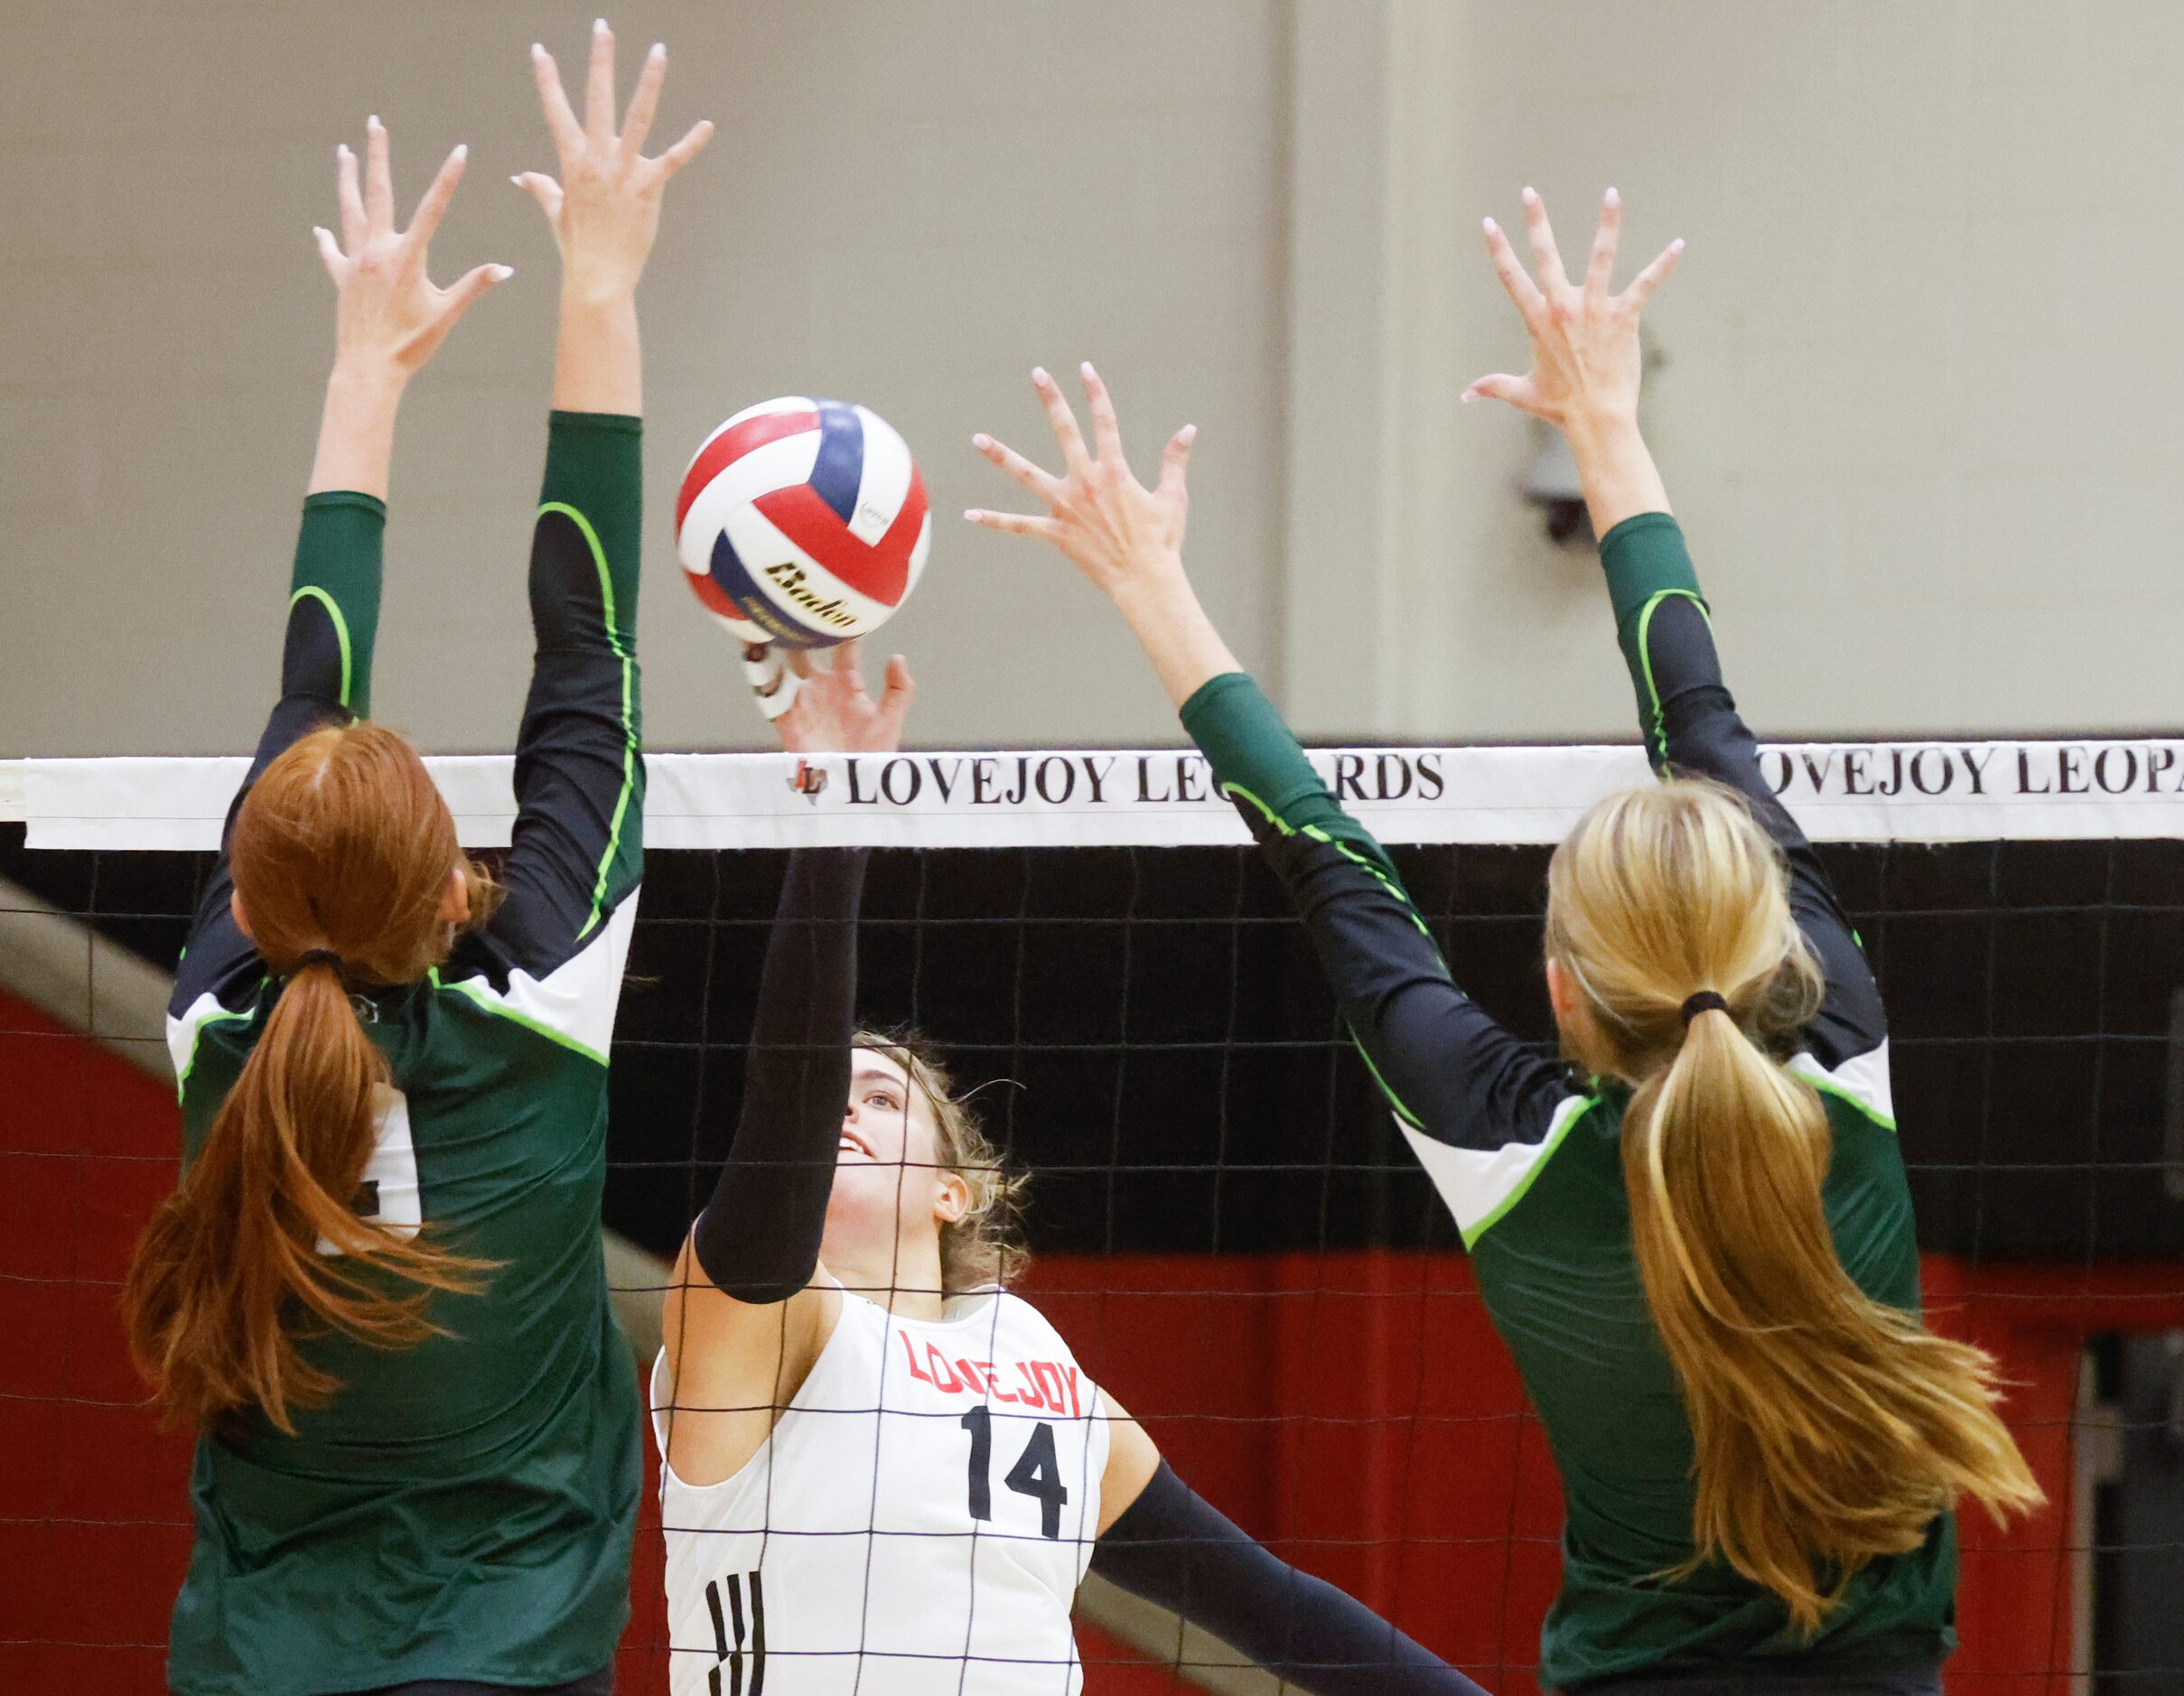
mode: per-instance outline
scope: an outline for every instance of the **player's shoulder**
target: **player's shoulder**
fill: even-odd
[[[480,1029],[517,1044],[538,1039],[603,1067],[608,1062],[634,907],[626,901],[564,960],[534,959],[497,928],[466,934],[431,978],[433,987],[447,1002],[487,1020]]]
[[[1049,1315],[1030,1300],[1005,1290],[995,1291],[1001,1319],[996,1331],[1008,1337],[1021,1354],[1050,1359],[1068,1368],[1078,1365],[1071,1341]]]
[[[1822,1040],[1810,1041],[1787,1062],[1787,1069],[1815,1088],[1829,1111],[1831,1121],[1860,1123],[1893,1133],[1896,1128],[1889,1043],[1885,1038],[1864,1045],[1843,1043],[1832,1046]]]

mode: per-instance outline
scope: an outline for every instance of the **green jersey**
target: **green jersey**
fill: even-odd
[[[541,1687],[582,1678],[610,1663],[627,1617],[629,1564],[641,1479],[634,1365],[610,1314],[598,1229],[605,1158],[608,1053],[641,870],[642,766],[633,647],[640,519],[639,423],[633,416],[555,415],[528,585],[537,651],[514,767],[518,813],[498,911],[426,982],[356,999],[359,1015],[392,1074],[357,1207],[383,1228],[495,1263],[479,1294],[434,1293],[428,1317],[443,1332],[410,1349],[379,1351],[337,1335],[305,1340],[304,1356],[342,1385],[325,1408],[296,1411],[291,1437],[252,1410],[199,1440],[191,1485],[197,1542],[172,1621],[170,1681],[183,1696],[317,1696],[430,1678]],[[360,494],[324,494],[305,502],[287,630],[283,688],[250,777],[303,734],[366,711],[379,589],[382,503]],[[224,853],[207,886],[180,973],[168,1030],[182,1087],[186,1161],[201,1148],[283,988],[233,924]]]
[[[1471,1252],[1481,1294],[1546,1430],[1566,1497],[1563,1586],[1543,1631],[1541,1682],[1563,1690],[1627,1675],[1728,1680],[1935,1667],[1954,1645],[1954,1521],[1937,1517],[1918,1551],[1874,1561],[1853,1576],[1814,1639],[1795,1634],[1780,1599],[1717,1561],[1670,1580],[1694,1555],[1694,1439],[1676,1379],[1649,1315],[1634,1258],[1619,1143],[1625,1089],[1575,1078],[1555,1055],[1523,1044],[1459,991],[1384,850],[1338,806],[1251,679],[1236,673],[1209,681],[1183,708],[1183,719],[1293,897],[1358,1042]],[[1601,550],[1648,750],[1657,768],[1703,775],[1737,788],[1787,854],[1793,913],[1826,973],[1826,1001],[1787,1064],[1821,1093],[1834,1142],[1824,1200],[1840,1260],[1867,1295],[1909,1311],[1918,1308],[1918,1260],[1910,1203],[1890,1101],[1885,1020],[1874,980],[1816,854],[1761,778],[1755,743],[1722,683],[1706,611],[1675,520],[1650,513],[1615,527]]]

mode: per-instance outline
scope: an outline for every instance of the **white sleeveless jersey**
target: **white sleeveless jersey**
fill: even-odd
[[[651,1378],[654,1429],[660,1449],[672,1692],[682,1696],[1073,1696],[1082,1688],[1069,1613],[1097,1533],[1109,1416],[1062,1338],[1031,1305],[1000,1291],[981,1291],[949,1301],[939,1321],[904,1319],[845,1291],[834,1333],[762,1448],[734,1477],[709,1487],[686,1485],[665,1463],[674,1391],[663,1351]]]

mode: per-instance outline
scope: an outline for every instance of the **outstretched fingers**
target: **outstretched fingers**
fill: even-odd
[[[439,225],[466,170],[467,145],[457,145],[444,162],[419,203],[404,239],[414,248],[421,251],[427,246]]]
[[[1621,207],[1619,191],[1610,186],[1605,192],[1590,256],[1584,285],[1585,294],[1591,299],[1604,301],[1610,294],[1620,230]]]
[[[532,65],[544,116],[558,154],[565,162],[583,148],[583,132],[570,104],[556,63],[542,44],[534,43],[531,49]]]
[[[971,508],[965,512],[966,520],[981,527],[1006,534],[1032,537],[1057,543],[1061,533],[1059,522],[1050,517],[1005,513]]]
[[[387,131],[375,115],[368,119],[364,205],[369,226],[375,231],[393,232],[395,213]]]
[[[714,126],[711,120],[700,120],[677,143],[658,158],[662,182],[680,172],[705,145],[714,133]]]
[[[1639,273],[1619,298],[1635,309],[1642,310],[1660,285],[1674,270],[1685,246],[1684,239],[1680,238],[1673,241],[1647,266]]]
[[[602,18],[594,22],[591,42],[583,127],[587,140],[602,146],[613,139],[614,107],[614,43],[611,33]]]
[[[539,172],[523,172],[511,177],[511,182],[529,194],[541,207],[550,222],[557,225],[564,196],[560,183],[554,178]]]
[[[341,284],[346,267],[346,261],[332,233],[322,227],[313,227],[313,235],[324,267],[338,287]]]
[[[490,264],[473,267],[441,294],[441,321],[450,326],[487,292],[513,275],[512,268],[504,265]]]
[[[1509,297],[1528,326],[1536,323],[1546,310],[1545,297],[1516,255],[1506,233],[1491,217],[1483,219],[1483,230],[1491,264]]]
[[[916,685],[905,657],[896,653],[887,663],[878,710],[885,738],[891,745],[899,744],[903,724],[916,693]]]
[[[656,43],[650,48],[624,117],[620,144],[625,159],[638,158],[655,119],[667,64],[667,55],[663,43]]]
[[[1013,449],[982,432],[973,436],[974,448],[984,457],[1036,499],[1050,507],[1058,503],[1061,491],[1060,481]]]
[[[1051,376],[1042,368],[1033,368],[1032,380],[1058,442],[1062,450],[1068,471],[1074,476],[1087,470],[1091,462],[1072,410]]]
[[[1497,373],[1479,377],[1468,387],[1460,398],[1466,404],[1480,399],[1501,400],[1528,414],[1540,415],[1536,386],[1532,377]]]
[[[1171,498],[1184,492],[1187,467],[1198,428],[1195,424],[1187,424],[1178,431],[1164,448],[1158,493]]]
[[[1087,361],[1080,363],[1080,377],[1086,388],[1094,433],[1094,444],[1100,458],[1120,464],[1125,462],[1119,430],[1119,421],[1108,389],[1092,364]]]
[[[359,185],[358,161],[352,150],[344,143],[337,146],[337,184],[342,229],[342,247],[351,255],[358,252],[367,238],[369,226]]]
[[[1536,191],[1527,186],[1523,191],[1524,216],[1535,273],[1543,291],[1567,290],[1570,285],[1542,200]]]

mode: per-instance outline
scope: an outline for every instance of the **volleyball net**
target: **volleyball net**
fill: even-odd
[[[1554,1470],[1446,1217],[1345,1035],[1301,928],[1195,753],[1107,750],[849,756],[651,755],[647,870],[615,1044],[607,1218],[632,1330],[716,1173],[735,1120],[758,978],[786,849],[823,843],[873,846],[861,941],[861,1010],[870,1022],[916,1024],[944,1049],[1013,1164],[1032,1175],[1022,1289],[1193,1486],[1287,1559],[1346,1588],[1496,1691],[1527,1691],[1558,1565]],[[2013,1422],[2051,1505],[2006,1532],[1968,1514],[1954,1692],[2171,1692],[2184,1679],[2173,1598],[2184,1592],[2184,740],[1770,745],[1764,769],[1820,848],[1866,943],[1891,1012],[1894,1098],[1917,1201],[1933,1322],[2001,1356]],[[177,1127],[156,1013],[243,760],[0,761],[1,1302],[0,1464],[14,1469],[0,1524],[0,1682],[10,1688],[152,1689],[185,1544],[187,1442],[155,1435],[120,1349],[113,1297],[135,1231],[174,1177]],[[1523,1037],[1552,1040],[1538,931],[1548,850],[1598,796],[1647,776],[1634,747],[1323,749],[1311,756],[1348,808],[1385,841],[1461,984]],[[1273,1688],[1158,1617],[1088,1589],[1082,1641],[1089,1691]],[[470,847],[504,847],[513,811],[505,757],[431,760]],[[640,1534],[623,1689],[665,1689],[657,1516]]]

